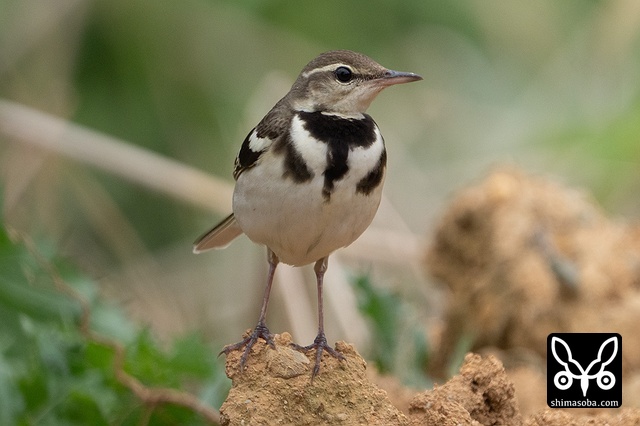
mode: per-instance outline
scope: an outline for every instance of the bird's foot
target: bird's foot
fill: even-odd
[[[297,350],[305,353],[315,349],[316,350],[315,363],[312,372],[312,376],[311,381],[319,373],[320,369],[320,364],[322,357],[323,352],[327,351],[326,352],[335,358],[341,360],[341,361],[345,360],[345,356],[338,352],[329,345],[328,344],[324,333],[319,333],[315,338],[313,343],[307,346],[303,346],[292,343],[291,344],[292,347]]]
[[[275,344],[273,340],[273,336],[268,329],[265,324],[261,324],[259,323],[243,340],[235,344],[225,346],[219,355],[223,354],[227,355],[234,351],[243,350],[243,352],[240,361],[240,370],[244,371],[245,364],[252,347],[253,347],[260,337],[273,349],[275,349]]]

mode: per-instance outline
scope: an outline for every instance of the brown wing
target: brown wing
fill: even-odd
[[[279,101],[250,133],[246,137],[236,158],[233,175],[236,180],[243,171],[257,164],[262,154],[270,149],[274,143],[280,139],[289,129],[293,113],[287,96]]]
[[[256,165],[263,153],[270,149],[273,144],[288,128],[292,115],[287,99],[283,97],[274,107],[246,137],[236,158],[233,176],[236,181],[242,172]],[[220,223],[197,239],[194,244],[193,253],[199,253],[216,248],[224,248],[243,232],[232,213]]]

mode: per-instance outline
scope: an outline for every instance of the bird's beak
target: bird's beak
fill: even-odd
[[[393,85],[422,80],[422,77],[416,74],[407,72],[402,72],[391,70],[385,70],[380,76],[372,79],[366,80],[362,86],[363,90],[354,94],[351,98],[352,103],[350,106],[351,110],[356,110],[362,112],[366,111],[373,99],[385,88]]]
[[[408,72],[403,72],[391,70],[387,70],[377,81],[381,86],[385,87],[397,84],[410,83],[408,82],[418,81],[424,79],[419,75]]]

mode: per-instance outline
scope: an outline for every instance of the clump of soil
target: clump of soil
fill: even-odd
[[[586,413],[575,413],[567,411],[546,409],[539,412],[527,419],[524,426],[623,426],[632,426],[640,424],[640,416],[637,409],[624,408],[616,412]]]
[[[576,414],[566,411],[546,409],[530,417],[524,424],[526,426],[619,426],[636,426],[640,424],[640,416],[638,409],[622,409],[618,412],[607,412],[596,414]]]
[[[482,358],[478,355],[468,353],[460,370],[460,374],[454,377],[443,385],[415,396],[410,404],[411,424],[418,425],[433,425],[452,426],[464,424],[469,425],[522,425],[522,419],[516,402],[514,386],[509,380],[501,363],[493,356]]]
[[[429,272],[446,284],[451,291],[436,368],[443,367],[463,334],[474,336],[474,350],[488,346],[500,348],[527,348],[541,356],[545,356],[547,335],[552,332],[620,332],[624,341],[624,370],[638,369],[640,365],[640,334],[635,331],[640,321],[640,228],[609,220],[585,193],[562,186],[553,181],[527,175],[513,169],[502,169],[492,173],[481,182],[460,192],[452,201],[437,229],[433,243],[428,252],[427,261]]]
[[[311,373],[315,353],[310,353],[310,358],[290,347],[291,337],[288,333],[275,336],[275,350],[260,340],[254,347],[246,363],[244,371],[240,371],[240,352],[234,352],[228,355],[226,363],[227,376],[232,379],[232,388],[225,402],[221,407],[222,423],[232,425],[261,425],[284,424],[306,425],[329,424],[356,425],[408,425],[408,418],[390,403],[385,392],[373,384],[367,379],[365,362],[351,345],[338,341],[335,349],[346,357],[343,361],[324,354],[319,374],[311,382]]]
[[[336,343],[336,349],[346,357],[344,362],[327,355],[323,356],[321,373],[311,382],[312,359],[290,347],[291,337],[288,333],[275,336],[275,350],[261,341],[256,344],[249,357],[244,372],[240,371],[240,351],[229,354],[226,364],[227,374],[232,380],[232,388],[221,409],[222,425],[386,425],[390,426],[433,425],[444,426],[465,425],[554,426],[577,425],[640,425],[640,409],[631,409],[602,413],[570,413],[560,410],[543,410],[523,421],[513,385],[497,357],[467,354],[459,373],[441,386],[416,394],[407,405],[408,411],[403,413],[391,404],[387,394],[368,379],[365,362],[351,345],[341,342]],[[395,384],[392,389],[399,390]]]
[[[444,425],[469,424],[510,424],[517,425],[522,423],[512,385],[507,378],[501,363],[493,356],[484,357],[468,354],[459,374],[441,387],[415,395],[411,401],[407,416],[391,404],[386,392],[371,382],[366,372],[366,363],[351,345],[341,342],[336,343],[336,350],[344,355],[347,360],[341,361],[327,355],[323,356],[320,373],[311,382],[312,359],[290,347],[291,337],[288,333],[274,336],[275,350],[261,340],[254,346],[243,371],[239,371],[241,352],[233,352],[227,357],[226,370],[233,383],[231,391],[221,409],[222,423],[231,425],[252,424],[288,424],[305,425],[328,424],[359,425],[412,425],[433,424]]]
[[[426,258],[429,272],[447,286],[449,295],[438,345],[430,366],[435,377],[443,377],[457,346],[466,339],[471,341],[470,351],[498,353],[506,366],[508,374],[512,371],[518,393],[533,395],[537,402],[525,397],[521,408],[524,414],[544,408],[544,400],[535,395],[546,395],[544,375],[547,335],[553,332],[618,332],[622,337],[624,405],[640,406],[640,334],[636,331],[640,320],[640,228],[608,219],[586,193],[562,185],[552,180],[529,175],[514,169],[498,169],[478,183],[459,192],[450,203],[438,227]]]

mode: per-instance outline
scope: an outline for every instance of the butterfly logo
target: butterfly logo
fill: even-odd
[[[609,390],[615,385],[616,381],[614,374],[604,369],[615,359],[619,349],[617,337],[612,337],[603,342],[598,351],[597,358],[590,363],[586,368],[583,368],[580,363],[573,358],[571,350],[566,342],[559,337],[553,336],[551,342],[551,347],[553,355],[557,362],[564,367],[564,371],[558,372],[554,377],[554,385],[561,390],[565,390],[571,387],[574,379],[579,380],[583,395],[585,398],[588,389],[590,380],[595,379],[598,386],[603,390]],[[605,361],[602,360],[605,349],[608,345],[612,345],[612,355]],[[579,374],[575,374],[574,371],[579,371]]]

